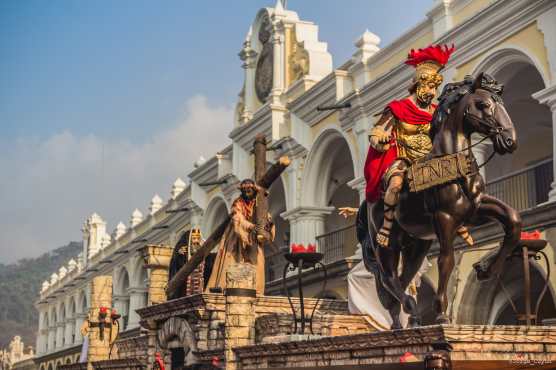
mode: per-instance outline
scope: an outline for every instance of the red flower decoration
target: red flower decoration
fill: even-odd
[[[416,66],[421,63],[428,61],[434,61],[443,66],[447,63],[451,55],[455,49],[453,43],[450,48],[446,45],[443,46],[439,45],[431,45],[424,49],[418,49],[416,52],[413,48],[408,55],[408,58],[405,63],[409,65]]]
[[[316,245],[314,244],[309,244],[307,248],[307,252],[314,253],[316,252]]]
[[[108,308],[103,306],[102,305],[99,309],[99,312],[102,314],[106,314],[108,310]]]
[[[305,253],[306,251],[306,249],[304,245],[302,244],[297,244],[293,243],[291,246],[291,253]]]
[[[536,230],[532,232],[521,232],[520,239],[525,240],[539,240],[541,236],[541,232],[538,230]]]

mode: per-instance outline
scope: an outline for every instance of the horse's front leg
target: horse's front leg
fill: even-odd
[[[456,234],[457,226],[455,220],[448,213],[441,211],[437,211],[434,215],[434,225],[440,248],[439,256],[437,261],[439,273],[438,282],[438,289],[435,298],[434,307],[437,315],[436,322],[440,324],[449,323],[449,319],[445,314],[448,304],[447,292],[448,282],[454,267],[455,263],[453,243]]]
[[[521,229],[521,218],[518,212],[508,205],[496,198],[487,194],[483,194],[481,203],[477,211],[477,218],[487,218],[497,220],[503,227],[505,234],[502,244],[496,256],[489,265],[485,269],[480,263],[474,266],[477,272],[477,278],[480,280],[487,280],[495,276],[499,276],[507,256],[511,253],[518,243],[520,239]]]
[[[402,272],[400,276],[400,280],[402,285],[402,289],[406,290],[419,271],[424,261],[432,243],[431,241],[414,239],[407,234],[406,234],[404,239],[402,253]],[[415,301],[415,306],[412,313],[410,315],[408,326],[412,327],[421,325],[421,318],[418,312],[417,304]],[[408,296],[408,300],[414,300],[412,296]]]

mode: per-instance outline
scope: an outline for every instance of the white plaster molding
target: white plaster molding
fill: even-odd
[[[268,102],[255,112],[254,116],[248,123],[235,128],[230,132],[229,136],[233,141],[234,144],[238,144],[245,150],[250,151],[252,148],[255,136],[259,133],[264,133],[269,141],[273,138],[272,110],[269,102]]]
[[[427,16],[431,21],[433,25],[433,34],[435,39],[438,39],[442,35],[449,31],[453,25],[451,5],[454,0],[435,0],[435,4],[433,8],[427,13]]]
[[[552,79],[551,78],[552,84],[556,84],[556,5],[550,9],[540,14],[537,20],[537,24],[539,29],[544,35],[544,43],[547,53],[549,66]]]
[[[302,219],[321,220],[328,215],[332,213],[336,209],[333,207],[326,207],[304,206],[300,206],[282,213],[279,215],[286,220],[291,221]]]
[[[161,209],[163,205],[163,201],[161,197],[157,194],[155,194],[151,200],[149,207],[149,212],[151,216],[154,215],[157,211]]]
[[[136,208],[132,213],[130,219],[130,227],[133,228],[138,225],[143,221],[143,215],[140,211],[140,210]]]
[[[289,112],[308,124],[312,126],[319,122],[328,116],[334,112],[332,111],[317,111],[316,107],[320,105],[330,105],[335,104],[337,99],[336,92],[336,75],[331,73],[316,84],[308,91],[298,98],[287,104]]]
[[[172,186],[171,193],[171,198],[175,200],[185,189],[186,188],[186,184],[182,179],[178,177],[175,181]]]
[[[115,241],[120,238],[126,233],[127,229],[124,223],[120,221],[117,225],[112,235],[114,240]]]
[[[536,100],[540,102],[539,103],[547,105],[551,110],[553,113],[556,112],[556,84],[554,85],[549,87],[535,93],[531,96]]]

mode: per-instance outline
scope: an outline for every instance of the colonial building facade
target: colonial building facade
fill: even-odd
[[[179,179],[173,184],[167,202],[157,195],[152,199],[145,215],[137,209],[132,213],[128,226],[120,222],[110,234],[105,223],[95,212],[83,225],[83,252],[44,282],[36,306],[40,314],[35,362],[43,370],[54,370],[58,365],[77,361],[82,339],[80,328],[87,315],[91,299],[91,281],[96,276],[112,276],[112,304],[123,316],[122,324],[123,336],[140,336],[138,310],[155,300],[149,292],[152,272],[145,264],[143,252],[146,244],[172,248],[185,231],[199,226],[205,237],[224,219],[237,192],[237,182],[253,175],[252,143],[256,134],[264,133],[270,143],[269,162],[287,154],[293,163],[270,190],[270,209],[276,224],[276,245],[282,248],[279,254],[267,253],[267,294],[281,294],[282,255],[290,243],[317,243],[331,275],[325,297],[347,299],[346,275],[357,260],[357,246],[352,219],[343,220],[335,209],[342,206],[357,207],[364,196],[363,166],[368,148],[368,132],[388,102],[406,96],[413,71],[403,63],[410,49],[424,47],[432,43],[455,44],[456,51],[443,72],[446,82],[462,80],[464,76],[487,72],[505,85],[504,101],[517,129],[519,148],[512,156],[494,158],[483,170],[489,192],[512,205],[521,212],[525,231],[539,230],[550,243],[546,251],[550,269],[556,260],[556,184],[554,180],[556,149],[556,2],[548,0],[435,0],[423,21],[388,45],[381,47],[378,35],[365,31],[356,41],[352,58],[335,67],[325,41],[319,39],[317,24],[301,19],[294,10],[284,9],[280,1],[274,7],[260,9],[250,27],[239,53],[245,77],[235,110],[234,125],[228,135],[232,142],[209,159],[197,162],[185,181]],[[512,302],[522,309],[523,293],[520,261],[509,261],[503,278],[506,294],[494,284],[486,285],[476,280],[471,264],[483,259],[500,240],[501,230],[497,225],[487,225],[472,231],[477,246],[471,248],[459,245],[454,276],[450,283],[450,317],[457,323],[513,323]],[[555,299],[556,277],[551,275],[547,294],[539,304],[540,318],[556,318]],[[540,261],[530,261],[534,299],[542,290],[548,267]],[[421,297],[428,297],[437,284],[436,253],[434,247],[429,259],[433,266],[427,273],[420,291]],[[483,162],[493,150],[486,140],[474,150],[479,163]],[[318,276],[306,275],[308,293],[319,294]],[[338,110],[320,110],[316,107],[345,104],[346,108]]]

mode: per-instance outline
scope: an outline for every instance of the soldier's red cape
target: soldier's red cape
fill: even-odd
[[[375,202],[380,199],[382,191],[381,181],[383,176],[389,167],[397,158],[397,150],[395,138],[392,136],[391,147],[385,152],[380,152],[370,146],[367,156],[364,168],[364,174],[366,181],[366,200],[370,202]],[[392,113],[394,117],[403,122],[410,124],[418,125],[430,123],[432,119],[432,114],[419,109],[411,99],[405,98],[405,99],[392,101],[387,107]],[[434,109],[437,106],[433,105]]]

